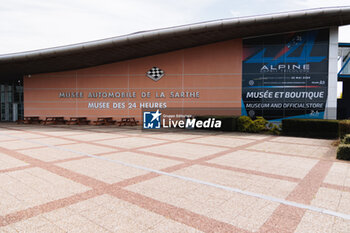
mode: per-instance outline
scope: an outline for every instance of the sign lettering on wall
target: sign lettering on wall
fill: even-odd
[[[86,92],[83,91],[79,92],[59,92],[57,97],[68,99],[85,98],[91,102],[87,102],[87,109],[117,109],[150,108],[167,108],[167,104],[166,101],[153,102],[149,101],[136,102],[132,102],[132,100],[139,97],[144,100],[151,99],[155,99],[166,100],[167,98],[172,99],[196,99],[200,98],[200,92],[196,91],[170,91],[166,93],[162,91],[147,92],[143,91],[139,92],[134,91],[130,92],[110,91]]]

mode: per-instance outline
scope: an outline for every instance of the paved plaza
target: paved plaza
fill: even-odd
[[[335,148],[330,140],[300,138],[253,134],[213,132],[192,130],[167,132],[147,131],[126,127],[60,126],[0,124],[0,232],[132,232],[279,232],[321,232],[350,233],[350,163],[335,160]]]

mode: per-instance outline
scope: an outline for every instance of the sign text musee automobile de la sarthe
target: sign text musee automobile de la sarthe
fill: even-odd
[[[133,108],[167,108],[167,104],[166,99],[196,99],[200,98],[200,92],[196,91],[171,91],[168,93],[161,91],[156,91],[152,92],[148,91],[136,92],[137,91],[125,92],[113,91],[87,92],[80,91],[76,92],[59,92],[58,94],[59,98],[66,99],[76,99],[78,98],[83,99],[86,95],[88,100],[96,99],[104,101],[89,101],[87,104],[87,108],[92,109],[105,109],[112,108],[116,109]],[[145,100],[144,102],[135,101],[135,102],[129,101],[140,97]],[[154,102],[147,102],[146,100],[150,98],[155,98],[161,100]],[[117,103],[112,101],[118,99]]]

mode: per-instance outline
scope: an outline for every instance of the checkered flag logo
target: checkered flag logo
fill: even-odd
[[[147,73],[147,76],[152,79],[152,80],[157,81],[164,76],[164,71],[157,67],[155,67],[151,68]]]

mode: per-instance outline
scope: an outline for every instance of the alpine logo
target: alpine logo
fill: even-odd
[[[243,63],[260,64],[264,64],[261,69],[261,72],[274,72],[278,71],[291,72],[299,71],[303,72],[307,72],[310,68],[310,63],[318,63],[324,60],[327,56],[313,56],[311,52],[315,43],[317,32],[311,32],[306,36],[296,35],[278,53],[273,56],[270,55],[268,56],[265,55],[267,48],[265,47],[245,61]],[[302,50],[299,52],[299,56],[295,55],[296,50]]]

